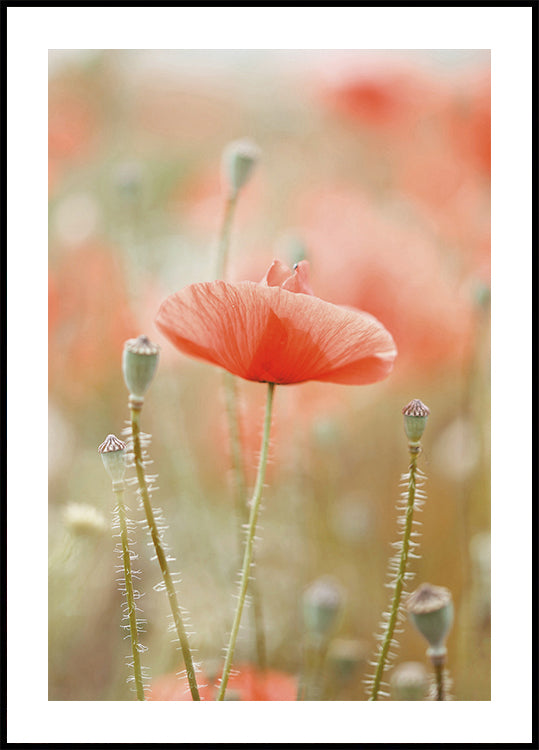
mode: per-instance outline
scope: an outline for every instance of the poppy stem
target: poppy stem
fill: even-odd
[[[152,508],[143,463],[140,430],[140,419],[141,405],[139,401],[131,402],[131,423],[134,457],[139,488],[148,525],[156,553],[179,640],[184,661],[191,694],[194,701],[201,701],[196,681],[195,672],[187,635],[181,614],[174,585]]]
[[[141,668],[138,632],[131,566],[131,556],[129,548],[126,513],[123,500],[124,492],[124,481],[119,482],[113,482],[113,491],[116,499],[120,529],[121,545],[126,589],[127,615],[129,621],[130,635],[132,648],[134,677],[136,688],[137,700],[144,701],[145,699]]]
[[[238,602],[231,631],[217,700],[223,702],[229,677],[242,615],[247,592],[253,559],[253,552],[256,528],[259,513],[268,455],[272,413],[273,398],[275,383],[268,383],[267,398],[263,434],[260,458],[256,482],[252,498],[250,502],[250,511],[249,526],[245,546]]]
[[[410,462],[407,480],[408,486],[400,555],[398,559],[398,569],[394,584],[394,592],[384,637],[379,652],[377,664],[369,699],[373,701],[378,700],[381,683],[399,614],[401,597],[406,577],[406,570],[412,530],[414,509],[416,497],[417,461],[420,450],[419,446],[409,444]]]
[[[239,561],[241,565],[242,558],[243,538],[241,531],[249,522],[248,507],[245,501],[246,493],[246,482],[243,461],[238,416],[238,400],[235,376],[230,373],[224,371],[224,386],[226,402],[234,479],[234,486],[235,504],[237,520]],[[257,660],[259,666],[262,670],[266,668],[266,649],[261,597],[256,581],[252,579],[249,583],[249,591],[253,605],[252,610]]]
[[[437,660],[433,659],[432,661],[435,673],[436,689],[436,701],[444,701],[446,698],[445,694],[444,665],[444,660]]]
[[[224,214],[221,227],[218,245],[218,253],[216,275],[216,279],[224,279],[226,274],[228,259],[232,223],[238,196],[238,192],[228,194],[225,204]]]

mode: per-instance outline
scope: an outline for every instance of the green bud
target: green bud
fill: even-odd
[[[425,583],[408,596],[406,606],[410,619],[429,644],[429,656],[445,655],[445,642],[453,621],[453,606],[451,594],[447,588],[435,586]]]
[[[306,589],[303,598],[303,613],[306,630],[312,635],[319,637],[326,637],[334,627],[338,615],[341,610],[343,597],[339,586],[331,577],[324,577],[317,580]]]
[[[428,676],[424,665],[419,662],[404,662],[395,668],[391,677],[391,692],[393,700],[399,701],[426,700],[428,684]]]
[[[241,139],[230,143],[225,149],[223,153],[223,172],[234,196],[248,181],[260,156],[260,150],[252,140],[248,139]]]
[[[98,451],[101,455],[105,469],[111,478],[113,482],[121,482],[124,478],[126,470],[125,457],[127,444],[120,440],[114,434],[109,434],[103,443],[99,446]]]
[[[131,396],[142,400],[154,376],[158,364],[160,347],[152,343],[147,336],[142,335],[135,339],[130,339],[125,344],[123,354],[122,368],[125,382]]]
[[[404,417],[404,426],[405,432],[411,445],[418,445],[425,429],[428,416],[430,412],[429,408],[418,399],[412,399],[402,410]]]

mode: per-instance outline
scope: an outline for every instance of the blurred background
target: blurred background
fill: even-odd
[[[167,519],[166,539],[181,571],[180,602],[190,614],[193,646],[208,680],[216,671],[232,620],[239,558],[221,371],[181,356],[157,331],[152,321],[163,298],[188,284],[215,278],[217,237],[225,203],[220,164],[223,149],[232,139],[251,137],[263,154],[252,179],[241,195],[232,234],[229,278],[260,280],[274,256],[291,265],[303,256],[310,261],[312,290],[324,299],[361,308],[377,316],[394,336],[400,354],[388,381],[363,387],[310,384],[277,388],[271,452],[256,558],[266,646],[263,659],[272,676],[272,691],[255,691],[261,656],[247,611],[235,659],[253,679],[236,688],[241,700],[291,700],[304,665],[306,636],[301,599],[312,582],[329,575],[342,594],[342,606],[324,669],[323,698],[335,700],[366,700],[363,681],[376,646],[374,634],[390,598],[385,570],[398,532],[395,506],[408,459],[400,409],[414,397],[431,407],[419,466],[428,476],[419,560],[410,561],[415,577],[408,590],[426,582],[451,589],[456,617],[448,643],[448,664],[455,700],[490,700],[490,56],[485,50],[358,51],[52,50],[49,59],[49,477],[49,700],[132,700],[125,661],[130,649],[120,625],[121,596],[116,583],[111,486],[96,449],[110,432],[120,436],[129,414],[120,363],[124,341],[143,333],[162,346],[160,367],[142,413],[142,429],[153,435],[150,450],[160,489],[153,496]],[[167,595],[152,588],[161,580],[141,527],[136,547],[146,628],[143,664],[150,669],[156,700],[179,699],[169,678],[181,665],[169,632]],[[259,384],[240,381],[241,417],[247,476],[252,484],[256,470],[266,389]],[[407,622],[395,663],[425,662],[425,643]],[[143,519],[133,494],[129,494],[130,518]]]

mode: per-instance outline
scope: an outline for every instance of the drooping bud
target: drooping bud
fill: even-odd
[[[155,374],[158,365],[160,348],[158,345],[152,343],[147,336],[142,335],[135,339],[129,339],[124,346],[122,365],[124,380],[131,396],[139,400],[143,400],[145,394],[148,389]]]
[[[319,637],[327,637],[334,627],[342,606],[343,598],[340,586],[330,577],[322,577],[310,585],[306,590],[303,597],[303,613],[306,630],[312,635]]]
[[[232,195],[236,195],[248,181],[260,157],[260,148],[251,140],[247,138],[230,142],[224,151],[222,161],[224,175]]]
[[[446,588],[425,583],[409,595],[406,606],[410,619],[429,644],[428,654],[432,658],[438,656],[444,656],[446,651],[444,644],[453,622],[453,605],[450,591]]]
[[[391,692],[393,700],[399,701],[426,700],[428,685],[428,677],[427,672],[423,664],[419,662],[404,662],[395,668],[391,677]]]
[[[405,432],[411,445],[418,445],[425,429],[428,416],[430,412],[429,408],[418,399],[412,399],[402,410],[404,417],[404,426]]]
[[[125,443],[112,434],[109,434],[103,443],[99,446],[98,451],[100,454],[105,468],[113,482],[122,482],[125,475],[126,469],[125,459],[126,453],[126,443]]]

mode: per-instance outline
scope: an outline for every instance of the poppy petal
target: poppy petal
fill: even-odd
[[[311,295],[291,292],[278,286],[266,286],[249,282],[233,284],[217,281],[192,285],[165,300],[159,311],[156,322],[159,328],[181,352],[223,367],[234,374],[249,380],[287,384],[316,380],[328,382],[359,384],[375,382],[386,376],[391,369],[396,351],[392,337],[378,321],[368,314],[334,305]],[[283,269],[276,267],[274,273],[280,273]]]

